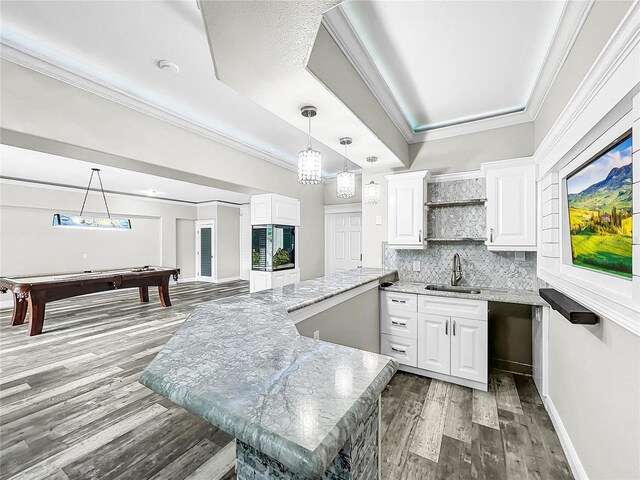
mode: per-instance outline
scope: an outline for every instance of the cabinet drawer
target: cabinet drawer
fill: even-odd
[[[398,336],[413,339],[417,339],[417,312],[413,312],[402,310],[398,310],[392,309],[392,312],[385,312],[381,313],[381,333],[385,334]]]
[[[479,300],[462,299],[449,297],[441,297],[425,295],[421,295],[418,302],[418,312],[436,315],[453,316],[472,319],[483,320],[487,321],[488,311],[488,302]]]
[[[382,312],[393,312],[402,311],[417,312],[417,294],[410,294],[391,292],[383,291],[385,292],[381,292],[382,297],[381,300]]]
[[[409,366],[417,367],[417,340],[405,338],[404,337],[381,334],[381,353],[394,358],[401,364]]]

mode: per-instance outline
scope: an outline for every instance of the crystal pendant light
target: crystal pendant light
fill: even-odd
[[[309,120],[308,129],[309,140],[307,149],[306,149],[298,153],[298,183],[312,185],[321,183],[321,153],[318,151],[313,149],[311,145],[311,118],[315,117],[317,113],[316,107],[312,106],[303,106],[300,113]]]
[[[345,146],[345,150],[344,159],[345,159],[343,171],[337,174],[336,183],[336,194],[338,198],[353,198],[356,194],[356,183],[355,174],[347,170],[347,146],[352,143],[352,139],[349,137],[344,137],[340,139],[340,144]]]
[[[364,186],[363,193],[363,199],[364,203],[369,204],[376,204],[379,202],[380,194],[380,188],[379,184],[372,180]],[[367,162],[371,163],[373,171],[373,164],[377,161],[377,157],[371,156],[367,158]]]

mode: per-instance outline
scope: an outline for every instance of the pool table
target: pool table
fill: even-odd
[[[14,296],[14,304],[11,325],[19,325],[24,323],[28,307],[29,313],[29,336],[41,334],[43,329],[46,303],[66,298],[104,291],[138,287],[141,302],[149,302],[148,286],[157,286],[161,304],[165,307],[171,306],[168,287],[170,278],[178,279],[178,270],[173,268],[146,266],[145,267],[111,270],[91,271],[45,275],[35,275],[11,278],[7,277],[0,277],[0,292],[4,293],[10,290]]]

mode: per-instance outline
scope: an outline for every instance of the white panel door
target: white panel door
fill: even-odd
[[[535,249],[536,239],[536,165],[532,164],[501,168],[490,168],[487,172],[486,182],[487,186],[487,232],[488,236],[487,245],[491,247],[516,247],[520,249],[527,247]]]
[[[404,245],[421,245],[423,240],[424,216],[424,183],[423,179],[407,179],[405,180],[399,180],[389,181],[388,186],[388,224],[389,244]]]
[[[327,249],[329,273],[332,273],[361,267],[362,263],[361,253],[362,243],[362,238],[361,213],[338,213],[334,214],[328,214],[328,241]]]
[[[446,316],[419,313],[418,318],[418,367],[435,372],[446,374],[450,374],[450,351],[451,347],[450,342],[451,330],[450,317]]]
[[[488,357],[488,325],[487,321],[467,319],[456,317],[451,317],[451,375],[458,377],[485,383],[487,382]]]

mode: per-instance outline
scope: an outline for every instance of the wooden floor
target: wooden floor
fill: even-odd
[[[187,479],[226,480],[236,479],[233,469],[235,454],[233,439],[136,382],[140,373],[198,303],[248,291],[248,283],[239,281],[219,285],[199,283],[180,284],[171,288],[172,308],[161,308],[156,293],[150,293],[150,304],[139,304],[137,289],[59,301],[48,305],[44,334],[28,338],[26,325],[9,327],[10,309],[0,309],[0,479]],[[572,478],[549,418],[529,378],[494,372],[491,377],[491,391],[486,393],[398,372],[382,395],[383,480],[420,480],[433,478],[540,479]]]

